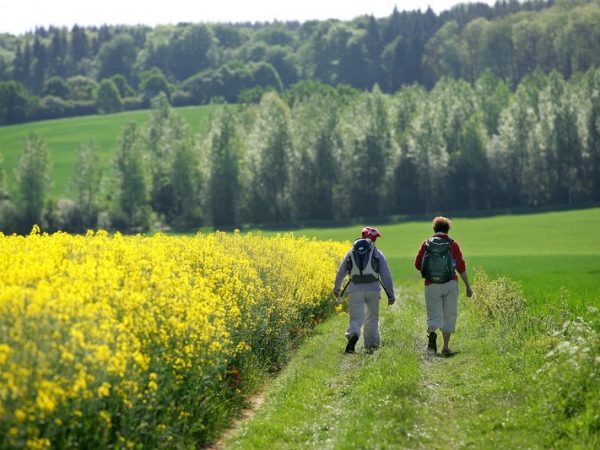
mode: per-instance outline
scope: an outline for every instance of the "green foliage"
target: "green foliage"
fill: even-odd
[[[102,178],[102,173],[99,155],[99,148],[95,141],[81,144],[78,149],[77,158],[74,175],[72,179],[72,184],[76,203],[80,211],[81,218],[81,222],[83,229],[75,230],[80,232],[89,229],[95,229],[97,226],[97,221],[100,208],[99,200],[100,194],[100,185]]]
[[[53,183],[51,194],[55,197],[63,196],[72,200],[75,198],[71,190],[70,181],[75,170],[77,155],[76,149],[83,143],[95,140],[99,146],[100,166],[107,175],[112,169],[108,162],[115,149],[124,124],[130,121],[136,122],[143,128],[151,118],[148,110],[143,110],[60,120],[52,120],[4,127],[0,133],[0,147],[5,160],[7,188],[10,192],[14,192],[15,186],[13,170],[17,163],[22,144],[30,132],[35,131],[42,135],[52,155],[54,169],[53,174]],[[177,112],[190,127],[193,133],[203,137],[207,134],[209,117],[213,107],[209,106],[178,108]]]
[[[110,77],[110,78],[115,84],[118,89],[121,98],[129,97],[135,95],[135,92],[129,84],[126,78],[121,74],[117,74]]]
[[[242,207],[243,189],[242,184],[243,168],[242,164],[245,157],[245,148],[238,129],[239,127],[233,111],[223,107],[215,117],[209,139],[209,163],[210,173],[207,183],[207,194],[206,198],[207,210],[210,214],[214,226],[231,225],[239,225],[240,213]]]
[[[598,307],[589,307],[593,322],[586,321],[581,317],[566,321],[552,333],[552,346],[545,356],[545,362],[537,371],[535,378],[538,396],[534,397],[535,413],[537,421],[556,424],[551,433],[557,441],[566,444],[573,441],[593,442],[597,438],[600,427],[600,417],[597,412],[600,401],[600,338],[598,334]]]
[[[1,153],[0,155],[0,199],[5,199],[8,195],[7,191],[5,174],[4,163],[4,159]]]
[[[144,68],[158,67],[164,73],[180,81],[184,80],[206,68],[212,64],[214,58],[212,50],[215,44],[215,38],[212,29],[205,24],[195,25],[188,24],[172,28],[166,27],[159,27],[148,36],[149,47],[145,57]]]
[[[196,229],[202,225],[204,220],[204,212],[201,206],[202,204],[201,191],[203,183],[202,173],[199,169],[198,155],[194,151],[192,143],[188,140],[181,140],[174,143],[173,158],[171,169],[172,203],[169,210],[170,216],[170,225],[177,230],[183,230]]]
[[[350,164],[347,170],[345,183],[349,195],[351,210],[359,213],[363,217],[374,217],[382,215],[384,195],[381,179],[385,180],[386,168],[386,163],[392,150],[391,145],[392,144],[388,113],[388,105],[386,100],[378,89],[371,95],[365,97],[358,106],[350,122],[359,125],[354,128],[355,132],[349,135],[350,141],[348,145],[351,153]]]
[[[160,70],[155,69],[144,76],[140,85],[140,90],[146,103],[149,104],[151,100],[160,94],[164,94],[168,100],[171,93],[171,87]]]
[[[316,94],[297,103],[293,111],[293,119],[294,125],[292,129],[293,146],[294,150],[293,159],[296,170],[292,171],[291,178],[292,197],[294,198],[294,217],[298,220],[334,219],[336,212],[334,206],[339,197],[339,193],[335,189],[339,182],[340,178],[338,163],[340,159],[340,136],[337,128],[339,119],[336,109],[326,97]]]
[[[152,112],[150,120],[144,130],[145,140],[145,156],[148,163],[150,182],[150,203],[153,209],[165,222],[170,223],[176,220],[178,229],[184,226],[186,222],[197,225],[202,214],[197,210],[199,204],[200,178],[198,166],[198,156],[193,150],[194,145],[189,133],[189,128],[184,120],[171,108],[166,94],[162,93],[152,101]]]
[[[448,166],[450,180],[462,180],[448,188],[450,189],[454,198],[452,205],[455,209],[465,208],[469,210],[482,210],[489,206],[490,202],[486,194],[492,190],[488,180],[490,171],[486,150],[488,139],[480,114],[475,113],[462,126],[458,137],[455,151],[451,154]]]
[[[69,99],[77,101],[94,101],[96,98],[96,93],[98,89],[98,83],[91,78],[82,76],[75,76],[67,79],[67,83],[69,91]]]
[[[239,124],[236,141],[244,142],[247,149],[239,164],[243,169],[233,179],[243,194],[224,208],[231,217],[220,217],[219,224],[270,223],[279,224],[310,220],[341,220],[360,217],[386,217],[405,214],[461,211],[489,213],[507,208],[553,208],[560,205],[585,205],[596,200],[597,131],[595,85],[597,70],[567,81],[557,72],[546,74],[537,72],[523,80],[514,95],[509,92],[506,84],[488,72],[473,85],[461,80],[442,79],[429,92],[417,86],[403,89],[395,96],[385,95],[377,86],[369,93],[342,86],[334,87],[311,82],[298,84],[282,96],[273,91],[265,92],[259,104],[249,103],[229,108]],[[172,173],[175,142],[185,140],[204,170],[204,180],[212,182],[211,192],[227,192],[229,179],[211,174],[212,170],[221,171],[221,165],[211,160],[213,154],[199,155],[201,138],[193,137],[172,110],[167,94],[161,92],[143,143],[149,170],[151,205],[164,225],[174,221]],[[45,114],[56,114],[75,105],[55,97],[45,97]],[[231,64],[223,67],[229,83],[236,83],[235,73],[248,77],[253,66]],[[113,81],[107,80],[98,92],[100,110],[119,106],[102,106],[102,93],[106,90],[108,100],[119,96]],[[200,96],[219,93],[204,90],[205,84],[215,82],[201,77],[188,80]],[[158,70],[148,71],[142,86],[154,76],[166,83]],[[214,95],[211,101],[221,104],[229,99]],[[208,218],[211,214],[207,196],[205,205]],[[214,136],[220,133],[216,120]],[[71,131],[63,129],[63,136],[71,135]]]
[[[289,163],[292,150],[292,145],[290,131],[290,112],[287,106],[275,92],[264,94],[259,106],[258,115],[254,124],[249,143],[249,158],[250,170],[254,175],[254,179],[250,181],[249,198],[249,214],[253,221],[264,223],[285,221],[290,219],[290,203],[289,199],[290,187],[290,168]]]
[[[109,79],[106,79],[101,82],[97,93],[96,104],[99,113],[103,114],[117,112],[122,109],[122,103],[118,88],[117,87],[114,82]]]
[[[21,155],[17,166],[15,170],[15,177],[17,182],[18,204],[18,208],[21,222],[20,227],[20,232],[29,232],[34,225],[44,226],[43,219],[44,210],[48,197],[51,184],[51,164],[48,149],[45,143],[39,134],[35,133],[31,133],[27,138],[23,146],[23,151]]]
[[[52,77],[46,81],[42,94],[45,96],[51,96],[58,97],[62,99],[68,99],[70,91],[67,82],[63,78],[59,77]]]
[[[30,105],[32,100],[24,85],[15,81],[9,81],[7,82],[0,82],[0,125],[7,124],[17,123],[25,121],[30,111]]]
[[[525,309],[526,303],[522,293],[520,285],[509,278],[502,277],[490,280],[487,274],[481,270],[475,270],[476,288],[474,294],[472,306],[481,320],[510,322],[518,319]]]
[[[58,84],[44,93],[44,83],[74,76],[89,78],[97,82],[115,76],[121,76],[137,90],[144,79],[144,73],[157,67],[171,85],[168,90],[180,92],[175,98],[175,105],[208,104],[218,97],[234,103],[242,91],[259,86],[279,90],[300,81],[316,81],[333,85],[346,84],[358,89],[371,91],[376,84],[383,92],[392,93],[414,83],[430,88],[446,77],[474,82],[488,72],[513,88],[535,71],[546,73],[556,70],[566,78],[599,66],[600,7],[596,1],[562,2],[532,0],[523,2],[503,1],[491,6],[481,3],[461,5],[437,14],[430,9],[423,11],[392,11],[389,17],[362,16],[351,21],[310,21],[301,25],[296,22],[249,24],[203,24],[185,23],[155,26],[104,26],[100,28],[38,28],[31,34],[20,36],[0,35],[0,72],[5,80],[15,80],[24,84],[29,93],[68,99]],[[131,100],[127,108],[142,108],[157,92],[168,92],[162,82],[160,87],[155,86],[142,104]],[[26,112],[18,121],[49,117],[35,114],[39,100],[33,99]],[[122,98],[135,97],[128,89],[117,82]],[[68,98],[78,101],[90,101],[89,91],[84,97],[81,92]],[[68,116],[74,109],[66,107],[54,110]],[[486,124],[489,131],[496,129],[492,118]]]
[[[149,191],[146,168],[145,168],[139,132],[135,123],[129,123],[122,132],[113,160],[116,185],[111,213],[111,222],[115,228],[128,232],[143,232],[149,229],[151,222],[151,212]]]
[[[103,44],[98,53],[98,59],[99,67],[98,78],[101,80],[117,74],[120,74],[129,80],[132,75],[132,71],[137,55],[136,43],[131,35],[127,34],[120,34],[113,39]]]

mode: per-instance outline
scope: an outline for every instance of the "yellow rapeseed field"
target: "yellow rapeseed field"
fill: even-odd
[[[0,236],[0,448],[190,448],[209,439],[214,428],[220,426],[244,393],[246,370],[277,364],[295,339],[333,309],[330,293],[334,271],[347,246],[343,244],[296,238],[290,235],[271,237],[225,233],[201,234],[191,237],[109,235],[104,231],[77,236],[61,233],[46,235],[35,229],[29,236]]]

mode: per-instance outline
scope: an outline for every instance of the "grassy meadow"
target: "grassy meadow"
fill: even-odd
[[[594,226],[600,218],[600,209],[454,220],[451,235],[460,243],[469,266],[475,294],[471,299],[460,296],[458,326],[450,347],[459,353],[453,358],[436,357],[426,352],[426,321],[420,276],[413,267],[413,258],[422,240],[431,233],[429,222],[413,222],[378,227],[383,234],[377,243],[390,262],[395,281],[397,304],[389,307],[382,301],[380,324],[383,345],[375,354],[363,350],[361,338],[355,355],[344,354],[344,332],[349,317],[343,312],[319,326],[279,376],[265,390],[262,403],[253,416],[220,441],[217,447],[228,449],[342,449],[496,449],[594,449],[600,446],[600,240],[594,233]],[[361,228],[357,226],[334,229],[303,229],[296,233],[321,239],[352,240]],[[475,276],[473,267],[482,268],[488,275]]]
[[[68,197],[69,183],[72,177],[79,145],[93,139],[98,144],[102,161],[107,167],[109,156],[113,153],[121,133],[126,124],[132,121],[141,126],[145,125],[150,117],[150,110],[141,110],[112,114],[77,117],[44,121],[0,127],[0,152],[3,157],[5,170],[10,190],[14,178],[13,169],[16,165],[22,151],[23,144],[28,134],[33,131],[39,132],[49,148],[52,165],[53,180],[52,195]],[[188,123],[193,131],[202,134],[207,132],[211,106],[180,107],[176,110]]]
[[[474,268],[481,268],[492,277],[507,276],[521,284],[528,303],[537,308],[543,309],[547,304],[555,304],[562,294],[575,311],[584,314],[588,305],[600,306],[600,236],[595,231],[596,224],[600,222],[600,208],[534,214],[498,216],[483,218],[454,218],[450,236],[460,244],[471,276]],[[421,242],[432,233],[430,222],[408,222],[398,224],[378,226],[383,236],[376,242],[390,263],[395,281],[402,285],[412,285],[420,280],[420,275],[414,268],[414,259]],[[294,233],[324,239],[352,241],[357,237],[362,226],[358,225],[352,227],[324,229],[302,229]]]

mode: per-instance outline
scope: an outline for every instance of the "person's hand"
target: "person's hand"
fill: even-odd
[[[467,297],[472,297],[473,295],[473,291],[471,287],[467,285],[466,292]]]
[[[341,297],[340,296],[340,289],[336,288],[334,288],[333,291],[333,295],[337,298]]]
[[[394,304],[396,300],[395,298],[388,298],[388,305],[390,306]]]

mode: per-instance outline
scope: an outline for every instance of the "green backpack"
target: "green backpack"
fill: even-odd
[[[425,252],[421,266],[421,273],[423,277],[434,283],[444,283],[453,279],[455,274],[455,263],[450,250],[452,240],[435,236],[426,240],[425,247]]]

